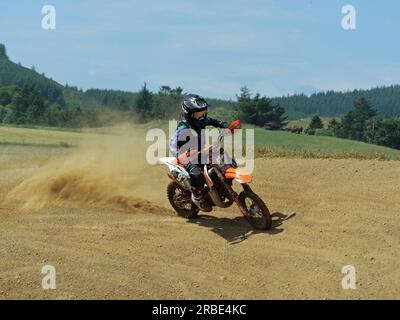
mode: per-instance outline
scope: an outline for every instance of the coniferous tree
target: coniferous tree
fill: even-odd
[[[356,140],[361,141],[367,141],[365,134],[366,124],[369,119],[373,118],[377,114],[376,110],[372,107],[366,99],[362,97],[362,98],[354,103],[354,110],[346,114],[342,119],[340,127],[338,131],[338,136],[344,138]]]
[[[309,125],[309,129],[323,129],[324,126],[322,121],[320,117],[317,115],[315,115],[312,119]]]
[[[147,120],[149,120],[149,116],[150,116],[152,112],[153,100],[153,96],[151,92],[147,89],[147,86],[145,82],[141,89],[138,93],[134,106],[134,110],[137,116],[139,121],[143,122]]]
[[[8,59],[8,58],[5,45],[0,43],[0,57],[7,59]]]
[[[278,104],[274,104],[271,99],[268,98],[257,93],[254,97],[252,97],[250,91],[247,87],[242,87],[240,93],[237,97],[237,103],[236,107],[238,116],[242,121],[259,126],[263,126],[267,123],[273,123],[276,128],[282,128],[286,123],[286,117],[284,117],[285,109]]]

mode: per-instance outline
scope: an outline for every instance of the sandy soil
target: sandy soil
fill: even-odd
[[[190,222],[175,216],[166,202],[165,187],[168,182],[165,167],[156,167],[141,169],[139,182],[130,191],[128,174],[111,170],[84,172],[85,179],[75,177],[69,191],[63,194],[53,184],[43,183],[52,179],[42,169],[45,159],[56,156],[63,159],[65,151],[46,148],[45,154],[21,147],[1,148],[0,165],[0,299],[40,298],[73,299],[115,298],[130,299],[351,299],[400,298],[400,162],[344,160],[269,159],[256,160],[253,188],[265,200],[274,216],[274,229],[267,232],[254,232],[235,208],[200,216],[197,220]],[[357,290],[342,290],[341,282],[344,275],[340,271],[344,265],[353,265],[357,272]],[[41,288],[43,265],[54,265],[57,273],[57,290],[45,290]],[[70,178],[68,165],[61,168],[53,164],[51,173],[58,182]],[[45,190],[58,193],[57,201],[44,195]],[[69,163],[80,163],[72,158]],[[21,197],[15,197],[16,190]],[[30,157],[29,166],[26,157]]]

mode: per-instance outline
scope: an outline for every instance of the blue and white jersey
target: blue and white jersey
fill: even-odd
[[[171,139],[170,144],[170,149],[173,156],[177,157],[183,153],[185,153],[188,151],[199,151],[203,149],[205,145],[206,141],[205,136],[205,130],[204,132],[205,127],[210,125],[219,128],[226,128],[230,125],[228,123],[207,117],[202,123],[202,127],[194,129],[187,121],[181,121],[178,126],[174,134]]]

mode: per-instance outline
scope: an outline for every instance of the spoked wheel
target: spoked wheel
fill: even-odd
[[[199,210],[197,206],[191,201],[191,192],[184,189],[175,182],[170,182],[167,187],[167,196],[169,201],[171,205],[178,214],[180,216],[187,219],[193,219],[197,217]]]
[[[248,214],[244,216],[250,224],[256,229],[261,230],[267,230],[271,229],[272,223],[272,219],[269,211],[262,199],[257,196],[254,192],[250,191],[242,191],[239,196],[239,200],[242,205],[246,210]]]

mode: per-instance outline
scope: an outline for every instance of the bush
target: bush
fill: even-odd
[[[324,126],[321,119],[321,118],[317,115],[313,117],[310,123],[309,128],[312,129],[323,129],[324,127]]]
[[[4,106],[0,105],[0,123],[2,123],[4,118],[6,114],[6,108]]]
[[[315,135],[322,136],[333,136],[331,137],[335,136],[334,132],[332,130],[326,129],[318,129],[315,131]]]
[[[6,124],[20,124],[24,123],[25,117],[21,115],[21,117],[18,117],[17,115],[17,111],[15,107],[15,106],[10,104],[5,107],[5,111],[2,122]]]

